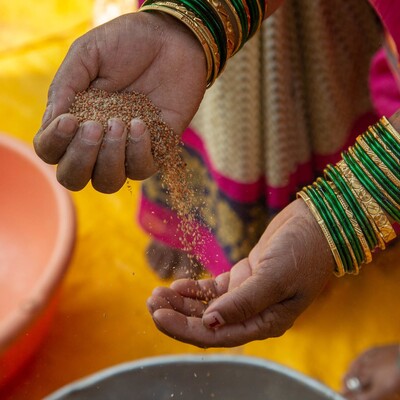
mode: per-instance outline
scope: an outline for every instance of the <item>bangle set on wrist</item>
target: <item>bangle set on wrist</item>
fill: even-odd
[[[266,0],[146,0],[138,11],[157,11],[166,13],[180,20],[191,30],[199,41],[205,53],[207,72],[207,87],[211,86],[224,69],[228,60],[259,30],[266,11]]]
[[[342,159],[335,165],[328,165],[324,172],[324,177],[318,178],[313,184],[302,189],[297,195],[303,199],[318,222],[327,240],[336,264],[335,273],[338,277],[347,274],[357,274],[362,264],[372,261],[372,253],[379,248],[384,250],[387,244],[396,237],[395,231],[389,220],[388,216],[400,224],[400,169],[399,165],[400,141],[400,135],[384,116],[379,122],[372,126],[363,134],[357,137],[355,144],[342,153]]]

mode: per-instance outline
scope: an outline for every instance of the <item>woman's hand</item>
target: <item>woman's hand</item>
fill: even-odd
[[[78,127],[77,119],[68,112],[77,92],[86,90],[90,86],[111,92],[124,90],[145,93],[161,111],[163,119],[177,134],[181,134],[193,117],[198,108],[206,88],[206,65],[203,49],[191,31],[179,21],[165,14],[139,12],[122,16],[90,31],[73,44],[58,71],[49,89],[48,102],[42,125],[34,140],[35,151],[47,163],[58,164],[57,173],[58,180],[70,190],[81,190],[91,178],[94,187],[101,192],[115,192],[122,186],[126,178],[141,179],[147,178],[156,171],[150,150],[150,139],[143,123],[136,120],[128,128],[119,120],[111,120],[107,133],[97,122],[89,121]]]
[[[326,240],[316,221],[302,200],[296,200],[282,211],[270,224],[258,243],[251,251],[248,258],[242,260],[229,271],[213,278],[196,281],[192,280],[180,280],[173,282],[170,288],[162,287],[156,288],[148,301],[148,307],[158,328],[166,334],[176,339],[201,347],[229,347],[241,345],[248,342],[282,335],[308,306],[320,292],[333,272],[334,262]]]
[[[343,380],[343,395],[350,400],[389,400],[400,399],[400,386],[399,345],[395,344],[372,348],[361,354],[350,366]]]

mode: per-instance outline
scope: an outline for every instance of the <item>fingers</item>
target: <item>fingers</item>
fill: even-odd
[[[260,340],[268,337],[279,336],[270,330],[269,327],[275,325],[274,320],[276,313],[270,313],[271,321],[263,320],[264,317],[257,316],[245,322],[225,325],[217,329],[209,329],[204,325],[200,316],[192,315],[179,311],[180,308],[176,301],[174,304],[179,307],[174,308],[169,301],[167,308],[160,302],[158,307],[151,310],[153,319],[158,329],[167,335],[180,341],[204,348],[213,347],[234,347],[239,346],[254,340]],[[283,333],[286,329],[282,329],[279,334]],[[287,328],[292,325],[288,324]]]
[[[33,142],[35,150],[39,157],[44,161],[50,164],[57,164],[64,154],[68,146],[72,140],[78,128],[78,121],[73,115],[65,114],[56,119],[45,129],[37,133]]]
[[[149,310],[151,314],[154,314],[157,310],[162,309],[179,310],[179,313],[186,316],[201,317],[206,309],[206,304],[200,301],[182,296],[180,294],[169,288],[163,287],[159,287],[154,290],[151,297],[148,299],[147,304]]]
[[[103,134],[103,128],[99,123],[92,121],[87,121],[80,126],[74,138],[69,145],[65,153],[59,162],[57,170],[57,179],[61,184],[70,190],[76,191],[84,188],[91,178],[93,170],[101,145]]]
[[[125,167],[125,151],[127,135],[127,129],[124,123],[117,119],[112,119],[108,121],[108,129],[105,135],[96,160],[92,177],[92,184],[95,189],[103,193],[113,193],[119,190],[124,184],[126,180]]]
[[[229,280],[229,272],[227,272],[222,274],[215,278],[201,279],[197,280],[187,279],[180,279],[175,281],[171,284],[171,288],[183,296],[196,299],[207,302],[222,295],[228,290]]]
[[[228,273],[222,275],[222,283],[217,284],[214,279],[206,279],[197,281],[185,279],[174,282],[170,288],[157,288],[149,299],[147,304],[150,312],[158,329],[170,336],[183,342],[192,344],[201,347],[231,347],[241,345],[253,340],[259,340],[269,337],[280,336],[292,325],[297,315],[295,311],[294,300],[289,300],[281,304],[277,304],[262,312],[242,322],[238,321],[228,324],[219,324],[219,320],[214,320],[207,326],[203,323],[202,316],[212,304],[214,297],[226,292]]]
[[[229,292],[221,296],[210,305],[203,317],[203,321],[206,326],[213,328],[226,324],[237,323],[248,319],[256,315],[266,309],[271,305],[279,302],[283,300],[280,292],[275,289],[279,286],[275,282],[280,282],[272,277],[272,270],[270,275],[265,276],[257,272],[253,273],[251,266],[248,259],[243,259],[231,269],[230,274]]]
[[[139,180],[146,179],[156,172],[157,169],[151,151],[151,140],[150,133],[143,122],[139,119],[135,119],[131,121],[130,131],[126,151],[126,174],[128,178]]]
[[[58,164],[57,173],[57,178],[61,184],[70,190],[82,190],[91,179],[94,189],[104,193],[112,193],[117,191],[122,187],[128,176],[134,179],[143,179],[148,177],[156,171],[151,151],[151,143],[150,136],[144,123],[139,120],[132,120],[128,139],[128,130],[122,121],[114,118],[108,121],[108,128],[104,135],[102,126],[94,121],[86,121],[79,126],[76,117],[70,114],[65,114],[52,121],[48,127],[37,134],[34,139],[34,146],[37,153],[45,162],[52,164]]]
[[[397,363],[399,351],[398,344],[374,347],[369,349],[357,357],[351,364],[343,379],[343,385],[342,392],[345,397],[350,400],[375,400],[400,398],[400,375]]]

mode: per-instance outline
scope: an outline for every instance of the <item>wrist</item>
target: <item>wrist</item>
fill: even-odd
[[[321,255],[323,260],[326,260],[321,267],[326,268],[330,272],[334,270],[335,264],[335,260],[333,256],[328,242],[325,237],[324,232],[321,226],[310,208],[303,199],[299,198],[294,201],[293,204],[295,208],[298,215],[301,215],[304,221],[304,229],[306,229],[309,234],[310,240],[311,243],[315,243],[315,248],[317,248]]]
[[[199,41],[191,30],[177,18],[164,12],[153,10],[150,12],[137,12],[137,14],[146,21],[145,26],[150,26],[154,32],[158,36],[162,38],[162,45],[168,45],[169,48],[173,47],[177,55],[181,52],[185,55],[183,62],[204,70],[202,75],[206,76],[206,61],[204,51]]]

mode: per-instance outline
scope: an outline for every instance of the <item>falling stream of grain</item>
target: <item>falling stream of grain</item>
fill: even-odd
[[[179,238],[183,249],[188,255],[191,260],[195,257],[201,262],[202,255],[195,254],[195,250],[203,239],[197,227],[193,202],[195,194],[193,188],[190,184],[189,173],[181,155],[182,148],[180,138],[162,119],[161,112],[150,100],[146,95],[134,92],[109,92],[102,90],[91,88],[86,91],[78,93],[70,109],[70,113],[74,114],[81,123],[88,120],[93,120],[101,123],[106,131],[109,118],[120,118],[128,127],[132,118],[140,118],[146,125],[150,133],[153,157],[158,167],[162,184],[167,193],[169,205],[176,213],[180,220],[180,228],[181,234]]]

